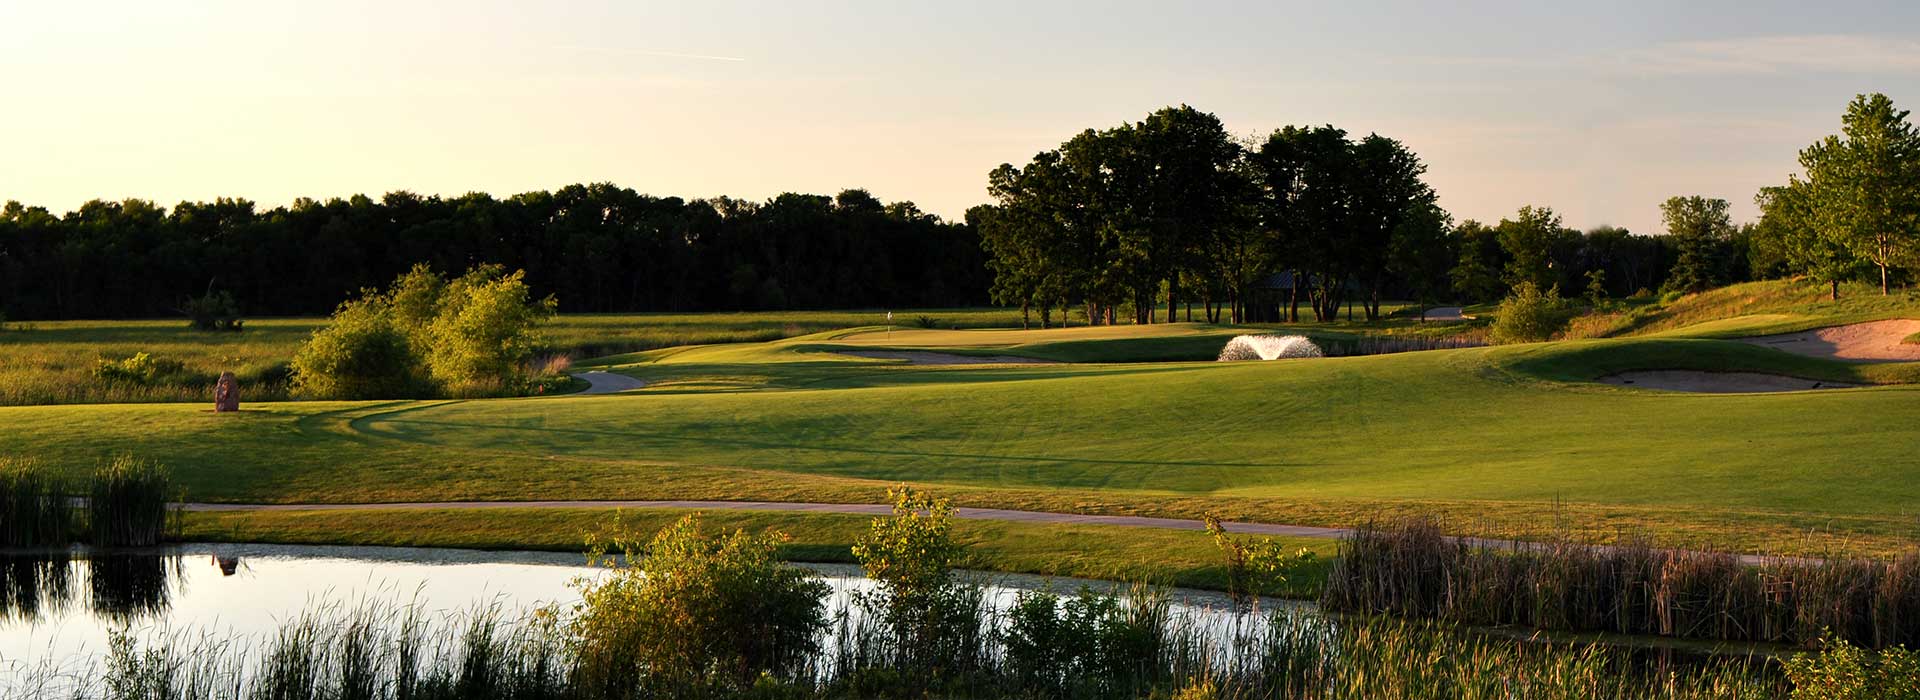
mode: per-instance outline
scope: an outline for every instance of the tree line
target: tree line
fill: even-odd
[[[1318,320],[1332,319],[1345,301],[1359,300],[1368,319],[1379,316],[1379,303],[1393,292],[1442,293],[1447,265],[1424,256],[1444,241],[1451,224],[1423,177],[1426,166],[1400,142],[1374,134],[1355,139],[1336,127],[1285,127],[1260,140],[1233,138],[1215,116],[1184,105],[1158,110],[1140,121],[1083,132],[1020,167],[1005,163],[988,175],[994,203],[969,210],[968,219],[980,231],[994,274],[994,301],[1040,312],[1042,326],[1050,325],[1052,310],[1083,306],[1088,319],[1114,323],[1122,306],[1132,309],[1135,322],[1153,322],[1153,311],[1163,299],[1171,322],[1181,302],[1201,301],[1207,321],[1269,320],[1251,297],[1256,285],[1276,271],[1292,272],[1284,308],[1287,320],[1298,320],[1303,302]]]
[[[1761,221],[1735,225],[1726,199],[1677,195],[1660,204],[1665,235],[1638,235],[1616,226],[1570,229],[1550,207],[1527,206],[1493,224],[1452,220],[1424,179],[1426,166],[1404,143],[1376,134],[1356,138],[1335,126],[1283,127],[1262,137],[1235,138],[1215,116],[1184,105],[1160,109],[1140,121],[1084,131],[1022,165],[1002,164],[987,176],[992,202],[967,212],[988,254],[994,302],[1020,307],[1047,328],[1077,307],[1091,323],[1115,323],[1124,308],[1136,323],[1150,323],[1163,304],[1168,322],[1198,301],[1208,322],[1298,322],[1303,304],[1317,321],[1333,320],[1357,304],[1366,320],[1379,318],[1381,300],[1494,302],[1527,284],[1545,296],[1603,299],[1660,293],[1689,293],[1749,280],[1807,275],[1837,284],[1877,270],[1883,290],[1907,280],[1920,243],[1920,136],[1884,95],[1856,98],[1839,135],[1828,137],[1800,154],[1806,176],[1760,192]]]
[[[1633,235],[1617,226],[1582,232],[1565,227],[1551,208],[1529,206],[1492,226],[1469,220],[1455,224],[1424,179],[1426,165],[1400,141],[1376,134],[1356,138],[1334,126],[1284,127],[1258,138],[1236,138],[1212,115],[1185,105],[1158,110],[1140,121],[1084,131],[1023,165],[1004,164],[989,173],[989,191],[995,201],[967,212],[988,251],[994,301],[1038,313],[1041,327],[1054,325],[1053,312],[1079,307],[1091,323],[1114,323],[1124,307],[1138,323],[1153,322],[1152,311],[1165,304],[1167,321],[1198,300],[1207,322],[1299,322],[1303,306],[1316,321],[1331,321],[1358,305],[1365,319],[1378,319],[1384,299],[1493,301],[1523,281],[1566,294],[1621,296],[1665,285],[1681,252],[1674,239]],[[1717,280],[1743,276],[1741,253],[1716,240],[1706,247]]]
[[[211,290],[230,294],[249,315],[308,315],[326,313],[358,290],[386,282],[422,263],[441,270],[463,270],[488,263],[525,271],[529,287],[564,300],[562,310],[573,312],[684,311],[903,306],[942,307],[984,305],[989,280],[977,234],[965,223],[943,221],[908,202],[883,203],[865,190],[849,189],[833,197],[790,193],[759,202],[724,197],[692,200],[651,196],[609,184],[589,184],[499,198],[479,193],[447,198],[394,191],[377,200],[363,195],[319,201],[307,198],[266,210],[243,198],[181,203],[169,210],[147,200],[91,201],[64,215],[9,200],[0,211],[0,313],[15,319],[127,318],[175,315]]]

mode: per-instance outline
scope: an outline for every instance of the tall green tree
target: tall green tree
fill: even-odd
[[[1401,216],[1394,230],[1389,252],[1387,272],[1399,281],[1421,307],[1424,321],[1426,308],[1448,296],[1451,285],[1449,275],[1457,256],[1453,251],[1450,216],[1433,202],[1427,201],[1411,208]],[[1373,315],[1377,317],[1378,309],[1376,300]]]
[[[1691,293],[1719,286],[1728,281],[1728,245],[1734,233],[1727,200],[1697,196],[1674,196],[1661,205],[1663,219],[1678,256],[1665,284],[1667,290]]]
[[[1562,226],[1560,216],[1550,208],[1530,206],[1521,207],[1514,218],[1502,220],[1496,228],[1498,239],[1508,258],[1504,279],[1512,286],[1530,282],[1541,291],[1561,287],[1561,282],[1570,272],[1562,262],[1571,243],[1576,241],[1578,234],[1567,230]]]
[[[1791,178],[1786,186],[1763,188],[1755,199],[1762,213],[1754,234],[1754,246],[1758,257],[1778,260],[1782,267],[1794,273],[1807,275],[1828,283],[1831,299],[1838,299],[1840,282],[1860,274],[1863,263],[1848,246],[1847,241],[1816,212],[1817,202],[1811,185],[1797,178]]]
[[[1497,230],[1473,220],[1465,220],[1452,230],[1451,246],[1456,252],[1455,264],[1449,272],[1452,289],[1467,301],[1488,302],[1500,299],[1509,287],[1504,278],[1508,255],[1502,246]]]
[[[1828,137],[1801,152],[1800,161],[1808,177],[1815,215],[1851,252],[1878,267],[1883,295],[1890,292],[1890,269],[1912,263],[1920,237],[1920,134],[1908,120],[1909,111],[1897,109],[1888,97],[1879,93],[1857,96],[1848,107],[1841,134]]]
[[[1138,212],[1126,220],[1144,228],[1147,264],[1154,288],[1164,279],[1168,303],[1167,322],[1173,322],[1181,293],[1180,280],[1182,273],[1202,267],[1209,238],[1232,225],[1237,188],[1235,165],[1240,157],[1240,148],[1215,115],[1185,105],[1160,109],[1132,126],[1120,167],[1133,170],[1121,177],[1138,184],[1139,196],[1126,202]],[[1145,290],[1149,309],[1141,311],[1142,320],[1150,320],[1151,288]]]
[[[1353,271],[1354,227],[1349,217],[1349,189],[1356,179],[1351,175],[1352,147],[1345,131],[1329,125],[1318,127],[1287,126],[1272,133],[1252,157],[1262,190],[1262,216],[1269,227],[1282,232],[1294,273],[1287,314],[1289,322],[1298,321],[1298,308],[1304,290],[1317,320],[1328,321],[1336,319]]]

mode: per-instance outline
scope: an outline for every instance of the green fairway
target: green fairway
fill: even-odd
[[[1452,516],[1459,531],[1524,533],[1565,526],[1602,539],[1645,530],[1667,539],[1759,550],[1811,551],[1835,540],[1808,540],[1808,531],[1836,532],[1848,546],[1876,552],[1904,548],[1920,528],[1920,463],[1909,454],[1920,431],[1919,363],[1855,364],[1808,358],[1730,340],[1734,330],[1810,327],[1827,318],[1887,317],[1902,313],[1898,299],[1809,306],[1767,282],[1684,299],[1667,310],[1724,305],[1727,297],[1789,300],[1741,305],[1764,312],[1636,337],[1277,362],[1112,362],[1124,358],[1209,356],[1244,327],[1182,324],[1031,330],[933,330],[854,326],[763,342],[675,346],[582,362],[644,379],[646,389],[615,395],[454,401],[248,403],[240,415],[215,415],[199,403],[0,407],[0,451],[77,472],[124,451],[171,464],[193,500],[253,502],[377,502],[556,499],[672,499],[873,502],[895,481],[927,485],[965,505],[1193,518],[1208,513],[1249,521],[1337,526],[1408,509]],[[1590,381],[1609,373],[1640,369],[1743,370],[1886,386],[1827,392],[1699,395],[1610,387]],[[1459,331],[1462,325],[1398,322],[1259,327],[1262,332],[1303,333],[1331,342],[1364,334],[1414,337]],[[845,354],[872,350],[1036,358],[1069,363],[932,366]],[[679,335],[745,331],[774,317],[707,318]],[[611,336],[628,317],[567,317],[561,326],[607,324]],[[955,314],[959,326],[1005,317]],[[817,315],[822,325],[870,317]]]
[[[1858,380],[1895,380],[1911,374],[1912,365],[1844,365],[1721,340],[1675,338],[1603,340],[1281,362],[924,367],[841,355],[842,349],[887,347],[1004,353],[1032,347],[1215,338],[1233,329],[1180,325],[1040,331],[846,331],[765,343],[666,349],[608,362],[656,385],[639,392],[609,396],[463,401],[257,404],[241,415],[214,416],[197,405],[98,405],[0,408],[0,453],[34,456],[78,469],[125,450],[172,464],[196,500],[355,502],[552,498],[676,498],[874,501],[887,482],[934,484],[969,505],[1193,516],[1210,509],[1248,520],[1338,524],[1404,505],[1507,525],[1561,518],[1586,529],[1644,527],[1751,548],[1782,548],[1807,527],[1828,527],[1885,550],[1913,532],[1920,467],[1907,453],[1920,433],[1920,398],[1908,387],[1758,395],[1685,395],[1606,387],[1577,381],[1629,368],[1746,369]]]

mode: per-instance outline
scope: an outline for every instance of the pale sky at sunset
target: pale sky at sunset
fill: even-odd
[[[1830,132],[1854,93],[1884,91],[1905,108],[1920,106],[1920,3],[1705,2],[1461,3],[1052,3],[1046,2],[872,3],[131,2],[0,1],[0,196],[65,211],[90,198],[207,199],[239,195],[273,207],[299,196],[326,197],[404,189],[450,195],[476,190],[504,194],[605,180],[657,195],[767,197],[787,190],[828,194],[855,186],[953,218],[985,199],[985,174],[999,162],[1022,162],[1082,129],[1137,119],[1162,105],[1186,103],[1217,114],[1238,134],[1318,122],[1400,138],[1425,159],[1444,206],[1458,218],[1497,219],[1526,203],[1552,206],[1577,228],[1609,223],[1654,233],[1659,200],[1677,193],[1729,198],[1739,220],[1753,216],[1753,192],[1794,172],[1796,150]]]

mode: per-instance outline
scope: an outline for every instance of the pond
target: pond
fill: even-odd
[[[581,554],[413,548],[190,544],[153,552],[0,557],[0,679],[36,668],[84,669],[108,649],[109,634],[118,628],[147,635],[180,631],[236,639],[266,639],[288,622],[323,606],[369,603],[415,606],[431,618],[444,618],[495,605],[511,615],[546,604],[578,601],[577,581],[606,574],[587,565]],[[1190,616],[1196,627],[1224,637],[1259,619],[1235,614],[1231,602],[1220,593],[1175,588],[1171,593],[1173,611]],[[1084,584],[1105,592],[1114,583],[995,574],[987,576],[989,597],[998,609],[1010,605],[1019,591],[1047,587],[1068,595]],[[823,577],[833,589],[828,611],[841,611],[853,593],[873,587],[854,565],[805,565]],[[1268,599],[1261,604],[1269,608],[1302,604]]]

